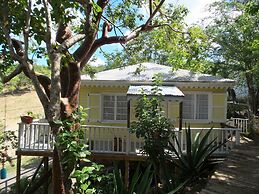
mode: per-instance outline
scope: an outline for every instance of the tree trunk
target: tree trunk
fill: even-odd
[[[60,73],[61,87],[61,101],[60,118],[62,122],[67,119],[72,120],[71,115],[78,107],[79,101],[78,101],[80,86],[81,77],[80,76],[80,66],[78,63],[70,61],[67,63],[66,60],[62,60],[62,64],[62,68]],[[64,164],[61,166],[60,164],[64,156],[62,150],[60,150],[55,145],[53,156],[53,193],[62,194],[71,193],[71,187],[72,183],[69,179],[69,175],[71,174],[74,169],[75,165],[77,161],[73,164]],[[55,135],[58,135],[58,131],[54,129],[53,132],[57,131]],[[68,130],[73,130],[71,129],[65,129]],[[65,62],[67,64],[63,64]]]
[[[258,100],[256,98],[257,94],[256,96],[256,91],[255,89],[253,75],[249,73],[246,73],[246,79],[248,90],[248,100],[250,109],[253,114],[256,114],[257,110],[257,102]]]

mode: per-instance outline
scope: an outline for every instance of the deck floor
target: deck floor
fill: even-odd
[[[257,136],[254,141],[246,142],[234,148],[230,153],[226,159],[217,169],[213,175],[204,189],[199,193],[204,194],[259,194],[259,137]]]

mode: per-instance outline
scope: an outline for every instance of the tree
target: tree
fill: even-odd
[[[168,160],[168,153],[166,150],[169,140],[174,136],[173,128],[174,128],[170,120],[166,117],[162,108],[162,104],[163,98],[159,86],[163,85],[162,84],[161,77],[157,74],[153,79],[153,87],[149,96],[143,92],[141,96],[138,100],[136,108],[136,115],[137,121],[131,122],[130,132],[135,133],[138,138],[143,138],[144,142],[143,150],[149,157],[149,159],[154,166],[156,173],[159,177],[163,184],[164,188],[168,187],[169,183],[168,174],[166,168],[167,168],[166,163]],[[155,176],[155,184],[157,187],[158,183]]]
[[[218,73],[224,76],[239,78],[244,79],[248,89],[249,101],[250,108],[253,114],[257,113],[259,94],[259,65],[258,61],[259,55],[259,31],[258,22],[259,16],[258,11],[259,5],[258,1],[254,0],[236,1],[237,0],[226,1],[214,2],[211,6],[213,13],[211,24],[207,27],[207,33],[210,38],[210,59],[215,63],[211,63],[210,70],[214,73]]]
[[[149,32],[142,34],[123,47],[126,49],[112,53],[105,53],[108,63],[107,68],[121,67],[142,62],[152,62],[170,66],[174,68],[184,68],[193,70],[204,71],[206,68],[206,59],[207,37],[201,27],[194,25],[189,26],[183,21],[189,11],[182,6],[175,7],[170,6],[163,8],[163,12],[167,13],[156,19],[155,23],[161,24],[162,26]],[[166,22],[166,25],[162,25]]]
[[[143,32],[147,32],[162,25],[151,22],[158,15],[163,13],[159,11],[165,0],[157,0],[149,1],[149,10],[150,14],[144,23],[144,15],[140,13],[139,9],[146,4],[143,0],[120,1],[112,2],[108,0],[96,0],[98,1],[82,0],[22,0],[18,1],[12,0],[0,0],[0,19],[1,27],[0,31],[1,59],[1,69],[0,74],[1,80],[4,84],[9,81],[20,73],[24,73],[32,82],[44,109],[45,114],[55,137],[59,131],[61,123],[57,120],[69,119],[78,106],[78,97],[80,86],[80,73],[90,59],[98,48],[104,45],[116,43],[124,44],[137,37]],[[58,150],[55,145],[53,156],[53,170],[52,174],[53,184],[53,193],[65,193],[65,186],[67,177],[63,177],[62,168],[60,162],[60,156],[62,156],[62,150]],[[37,73],[34,69],[33,55],[46,59],[51,69],[51,77]],[[120,28],[132,31],[128,35],[124,35]],[[6,74],[7,70],[14,65],[15,69],[10,73]],[[121,31],[121,35],[116,34]]]

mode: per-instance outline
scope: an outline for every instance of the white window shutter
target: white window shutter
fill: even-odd
[[[101,95],[99,94],[91,93],[93,94],[88,94],[88,122],[97,122],[101,120],[101,113],[100,109],[101,105]]]
[[[196,99],[196,119],[208,119],[208,94],[197,94]]]
[[[194,110],[195,106],[194,108],[195,99],[194,94],[185,94],[185,96],[183,100],[183,119],[194,119],[194,115],[195,109]]]

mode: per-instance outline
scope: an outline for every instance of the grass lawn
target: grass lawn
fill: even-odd
[[[22,156],[22,161],[21,165],[22,169],[21,169],[22,171],[28,169],[35,167],[37,167],[39,163],[41,160],[41,158],[36,156]],[[16,165],[12,167],[8,162],[5,165],[6,168],[8,173],[8,177],[16,175],[16,171],[17,161],[15,158],[13,161],[13,164]]]

